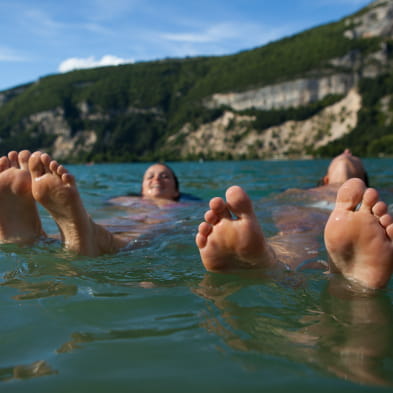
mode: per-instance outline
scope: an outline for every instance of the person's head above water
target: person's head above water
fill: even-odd
[[[141,190],[142,197],[152,199],[164,199],[176,201],[180,198],[179,183],[177,177],[173,171],[170,167],[166,165],[161,163],[157,163],[150,166],[145,172],[142,183],[142,192]]]
[[[353,156],[349,149],[345,149],[343,153],[342,153],[336,157],[331,161],[327,171],[327,174],[323,177],[322,182],[324,185],[331,184],[337,184],[341,185],[347,180],[351,178],[359,178],[363,180],[368,187],[368,176],[359,157]]]

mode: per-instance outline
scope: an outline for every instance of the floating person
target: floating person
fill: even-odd
[[[239,187],[235,186],[229,188],[226,193],[226,202],[221,198],[213,198],[210,202],[210,208],[205,215],[205,222],[201,223],[196,241],[201,253],[202,259],[207,270],[223,270],[241,266],[250,267],[257,265],[271,266],[276,264],[277,251],[288,266],[295,267],[306,258],[298,241],[292,235],[306,231],[308,239],[311,232],[318,234],[322,231],[328,217],[327,212],[317,217],[313,214],[315,210],[308,208],[301,208],[290,206],[289,210],[279,200],[275,223],[280,232],[274,239],[275,253],[271,248],[270,243],[266,242],[264,234],[255,214],[253,204],[244,190]],[[288,198],[301,193],[301,197],[319,201],[327,201],[334,200],[341,185],[349,178],[358,177],[368,182],[368,177],[361,160],[346,149],[343,153],[332,159],[318,187],[307,190],[290,189],[281,194],[280,197]],[[225,259],[224,253],[237,257]],[[277,246],[284,240],[286,244],[282,247]],[[241,233],[248,234],[240,238]],[[233,219],[234,215],[238,219]],[[292,249],[288,253],[288,248]]]
[[[126,207],[141,204],[141,201],[149,203],[162,208],[175,206],[175,202],[192,201],[201,200],[195,196],[180,191],[180,184],[177,176],[171,167],[164,163],[155,163],[147,168],[143,176],[140,193],[136,194],[132,193],[130,195],[114,197],[106,201],[110,204],[119,205]]]
[[[0,158],[0,201],[3,201],[1,211],[4,219],[0,219],[0,241],[16,243],[32,243],[38,238],[47,236],[43,230],[35,201],[41,202],[53,216],[60,230],[61,237],[65,243],[66,248],[85,255],[99,255],[103,253],[114,252],[143,233],[151,229],[151,225],[166,222],[169,214],[159,210],[173,206],[184,194],[186,199],[195,199],[186,194],[180,193],[178,177],[168,165],[160,163],[153,164],[144,173],[140,196],[123,196],[111,199],[109,203],[127,207],[134,206],[133,214],[124,217],[121,223],[117,220],[111,220],[103,225],[97,224],[88,216],[80,198],[73,176],[63,167],[44,153],[36,152],[32,154],[25,149],[19,153],[13,151]],[[108,237],[107,241],[114,241],[113,246],[104,240],[102,250],[86,243],[87,239],[95,237]],[[72,217],[68,223],[64,223],[64,216]],[[123,235],[114,234],[120,227]],[[69,229],[68,225],[72,220],[74,229]],[[56,203],[64,199],[64,207]],[[82,236],[76,235],[84,231],[88,231]],[[20,220],[14,219],[20,215]],[[71,230],[75,233],[69,236]],[[125,225],[125,220],[130,225]]]
[[[53,217],[59,228],[61,238],[66,248],[79,254],[93,256],[109,253],[114,253],[128,244],[146,230],[152,223],[156,224],[165,221],[161,216],[139,218],[135,217],[135,221],[138,231],[132,230],[133,217],[126,217],[130,225],[129,232],[123,229],[122,234],[114,233],[115,224],[101,225],[93,221],[87,212],[80,197],[74,178],[66,169],[46,153],[36,152],[32,154],[26,150],[19,152],[13,151],[0,158],[0,199],[2,203],[0,209],[0,242],[32,244],[35,240],[47,236],[43,230],[36,203],[39,202]],[[174,202],[180,198],[179,182],[173,170],[165,164],[154,164],[146,170],[142,184],[142,198],[154,203],[155,206],[161,207]],[[116,202],[120,203],[130,197],[119,197]]]
[[[360,158],[353,155],[349,149],[345,149],[344,152],[332,159],[329,165],[326,173],[321,180],[319,185],[328,185],[337,184],[341,185],[347,180],[351,178],[361,178],[365,183],[367,187],[369,186],[368,175],[366,171]]]
[[[332,159],[329,164],[325,174],[319,181],[317,187],[305,189],[289,189],[277,195],[274,200],[276,207],[273,207],[272,213],[274,221],[281,235],[302,232],[314,233],[314,240],[322,232],[335,202],[338,189],[345,181],[351,178],[361,178],[368,187],[369,185],[368,175],[360,158],[353,155],[348,148],[344,152]],[[309,237],[307,242],[311,242],[311,237]]]
[[[385,287],[389,281],[393,270],[393,219],[387,211],[387,205],[379,199],[378,193],[375,189],[367,188],[361,179],[353,178],[346,181],[339,189],[335,208],[331,214],[325,229],[324,238],[329,257],[330,272],[339,273],[363,287],[377,289]],[[210,202],[210,209],[205,214],[205,221],[200,224],[196,240],[203,264],[208,271],[227,271],[239,269],[262,268],[269,269],[281,267],[282,262],[294,270],[302,260],[298,255],[292,255],[291,243],[284,250],[276,239],[269,241],[265,236],[256,216],[250,199],[243,189],[237,186],[231,186],[226,193],[226,202],[221,198],[213,198]],[[360,210],[355,209],[360,204]]]
[[[59,228],[62,241],[66,249],[82,255],[93,256],[116,252],[129,244],[129,238],[113,234],[103,226],[93,221],[84,207],[73,176],[46,153],[23,151],[19,153],[11,152],[0,160],[0,186],[1,194],[0,242],[30,243],[46,235],[43,230],[35,201],[39,202],[52,216]],[[325,231],[325,241],[332,259],[331,268],[369,288],[382,288],[389,281],[392,269],[393,255],[392,237],[393,233],[392,218],[387,212],[386,204],[378,200],[378,193],[372,189],[367,189],[362,180],[353,178],[342,186],[343,192],[338,192],[336,207],[332,214]],[[242,188],[234,185],[227,190],[225,202],[222,198],[213,198],[210,202],[210,210],[205,213],[205,222],[200,224],[196,240],[206,270],[221,271],[243,268],[266,268],[281,267],[281,260],[294,269],[299,262],[299,257],[291,254],[291,247],[280,247],[279,242],[269,242],[266,238],[255,214],[251,200]],[[350,219],[343,219],[351,216],[348,212],[361,202],[365,207],[353,213],[357,223],[355,229]],[[341,231],[346,231],[346,237],[334,237],[331,233],[335,234],[334,220],[340,221]],[[383,264],[375,265],[375,260],[380,257],[382,251]],[[362,239],[372,239],[372,247],[367,245]],[[349,247],[353,250],[353,256],[348,253]],[[361,257],[361,264],[354,258]],[[368,236],[364,231],[372,231]]]
[[[302,193],[302,197],[306,193],[307,198],[313,199],[317,201],[329,202],[333,202],[335,201],[338,188],[347,180],[351,178],[359,178],[363,180],[368,187],[369,185],[369,181],[368,174],[360,158],[353,155],[349,149],[345,149],[343,152],[332,159],[329,164],[325,174],[318,182],[316,187],[310,188],[306,190],[292,189],[288,189],[287,191],[283,192],[281,196],[286,196],[287,194]]]
[[[310,190],[321,199],[336,195],[336,206],[330,216],[325,232],[325,242],[330,258],[329,268],[333,272],[337,272],[367,288],[383,288],[389,282],[393,267],[393,218],[388,214],[386,204],[378,199],[379,195],[376,190],[366,187],[367,174],[360,160],[347,150],[331,161],[323,186]],[[298,220],[298,225],[302,226],[298,216],[287,218],[288,223],[281,223],[282,228],[291,223],[292,233],[281,231],[277,236],[267,239],[255,213],[252,202],[246,192],[240,186],[232,186],[226,192],[226,200],[217,197],[210,200],[210,209],[204,214],[205,221],[199,225],[196,241],[204,267],[209,271],[221,272],[255,268],[270,269],[285,266],[295,270],[304,260],[306,250],[299,244],[299,240],[306,239],[310,234],[299,235],[293,228],[294,221]],[[362,207],[358,212],[353,210],[360,202]],[[381,257],[383,264],[375,263]],[[339,223],[340,230],[335,228],[335,223]],[[369,239],[372,244],[367,244],[365,239]],[[351,220],[356,220],[356,227]]]
[[[112,204],[116,204],[126,206],[134,203],[142,198],[143,200],[151,202],[158,206],[165,206],[173,203],[179,201],[181,195],[179,187],[179,182],[177,177],[173,170],[168,165],[161,163],[157,163],[152,165],[145,171],[142,182],[141,191],[140,195],[130,195],[111,198],[108,202]]]

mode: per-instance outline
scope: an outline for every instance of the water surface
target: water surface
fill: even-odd
[[[269,161],[172,163],[172,167],[179,176],[182,191],[200,197],[201,201],[185,202],[165,213],[169,221],[158,224],[139,248],[114,255],[96,258],[78,257],[63,251],[59,244],[40,243],[32,247],[2,245],[0,251],[0,310],[2,317],[0,328],[0,392],[230,392],[329,392],[339,389],[347,392],[391,390],[393,379],[393,337],[392,286],[372,297],[335,296],[330,293],[332,281],[318,270],[263,277],[205,273],[193,240],[210,197],[224,195],[224,189],[233,184],[241,185],[250,193],[267,236],[277,232],[272,215],[280,207],[275,197],[289,187],[307,188],[314,186],[327,168],[327,160],[311,161]],[[83,199],[93,217],[100,220],[132,219],[132,214],[104,205],[108,198],[130,192],[138,192],[146,164],[109,164],[68,167],[76,175]],[[389,203],[393,202],[393,160],[365,160],[372,185],[378,187]],[[53,234],[57,229],[45,211],[40,210],[46,231]],[[326,255],[322,243],[317,258],[324,259]]]

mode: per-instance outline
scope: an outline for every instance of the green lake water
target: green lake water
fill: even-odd
[[[135,249],[97,258],[78,257],[63,251],[58,243],[40,243],[31,248],[2,244],[0,251],[0,392],[110,392],[303,392],[352,392],[393,391],[393,282],[383,291],[371,297],[334,296],[330,292],[331,279],[320,271],[287,272],[277,276],[259,278],[251,273],[247,276],[207,273],[202,266],[194,238],[210,198],[223,195],[226,188],[233,184],[241,185],[250,194],[267,237],[276,233],[273,215],[285,201],[286,206],[306,204],[301,200],[283,200],[276,197],[287,188],[306,188],[314,186],[326,169],[328,162],[324,160],[309,161],[267,161],[174,163],[170,165],[178,175],[183,192],[199,197],[201,201],[185,201],[164,212],[165,221],[153,226]],[[133,212],[105,205],[105,201],[111,197],[140,191],[140,180],[148,164],[108,164],[67,167],[77,178],[79,188],[87,209],[95,219],[117,225],[129,225],[138,231]],[[393,160],[385,159],[365,160],[372,185],[378,188],[388,203],[393,203]],[[48,233],[56,233],[56,227],[45,211],[41,210],[44,227]],[[327,259],[321,241],[315,259]]]

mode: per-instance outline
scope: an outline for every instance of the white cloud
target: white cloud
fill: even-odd
[[[0,45],[0,61],[5,62],[19,62],[26,61],[26,59],[22,56],[17,53],[11,49],[5,47],[1,47]]]
[[[161,38],[170,41],[180,42],[192,44],[211,43],[216,43],[234,40],[246,42],[258,40],[265,42],[279,37],[285,32],[276,28],[265,28],[261,26],[253,24],[229,23],[219,23],[219,24],[212,26],[198,32],[186,33],[165,33],[161,34]]]
[[[131,59],[124,59],[111,55],[105,55],[100,59],[96,59],[93,56],[85,58],[70,58],[65,60],[59,65],[58,70],[63,73],[71,71],[77,69],[83,69],[99,67],[106,66],[111,66],[125,64],[133,63],[135,61]]]
[[[238,31],[235,27],[239,28],[229,23],[222,23],[214,26],[210,27],[203,31],[196,32],[190,33],[165,33],[160,36],[166,40],[173,41],[193,43],[205,43],[216,42],[236,37],[238,35]]]
[[[245,49],[265,44],[268,42],[273,41],[290,33],[288,24],[284,29],[279,26],[267,26],[248,23],[223,22],[211,26],[198,28],[193,31],[188,31],[169,33],[158,33],[159,39],[162,43],[166,43],[167,49],[170,49],[171,53],[175,52],[177,56],[187,55],[208,54],[208,53],[219,54],[235,52],[240,48]]]

